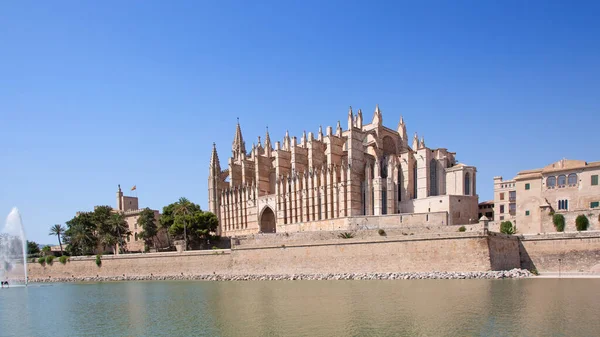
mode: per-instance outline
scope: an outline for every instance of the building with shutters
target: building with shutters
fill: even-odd
[[[592,227],[596,226],[599,220],[598,215],[600,211],[600,187],[598,179],[600,172],[600,162],[589,162],[563,159],[540,169],[520,171],[514,179],[505,181],[500,177],[494,177],[494,196],[495,222],[510,220],[516,223],[519,233],[539,233],[555,231],[552,221],[553,214],[559,213],[565,216],[567,226],[566,230],[574,229],[576,216],[582,214],[587,216]]]

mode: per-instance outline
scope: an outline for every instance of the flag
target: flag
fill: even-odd
[[[135,185],[131,188],[131,192],[132,191],[136,190],[136,185]]]

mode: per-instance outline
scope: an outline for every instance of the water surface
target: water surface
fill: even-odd
[[[238,282],[167,281],[62,284],[48,284],[0,290],[0,336],[308,336],[598,336],[600,331],[600,279],[527,279],[523,280],[407,280],[385,281],[272,281]]]

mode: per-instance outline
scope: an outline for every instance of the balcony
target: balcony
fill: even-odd
[[[516,215],[516,211],[514,210],[509,210],[509,214],[512,216],[515,216]]]
[[[509,202],[516,202],[516,196],[511,196],[513,197],[509,197]]]

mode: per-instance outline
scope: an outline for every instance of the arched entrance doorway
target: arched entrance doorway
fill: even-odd
[[[270,207],[266,207],[263,211],[261,215],[259,223],[260,225],[260,231],[263,233],[275,233],[276,231],[276,222],[275,215],[271,208]]]

